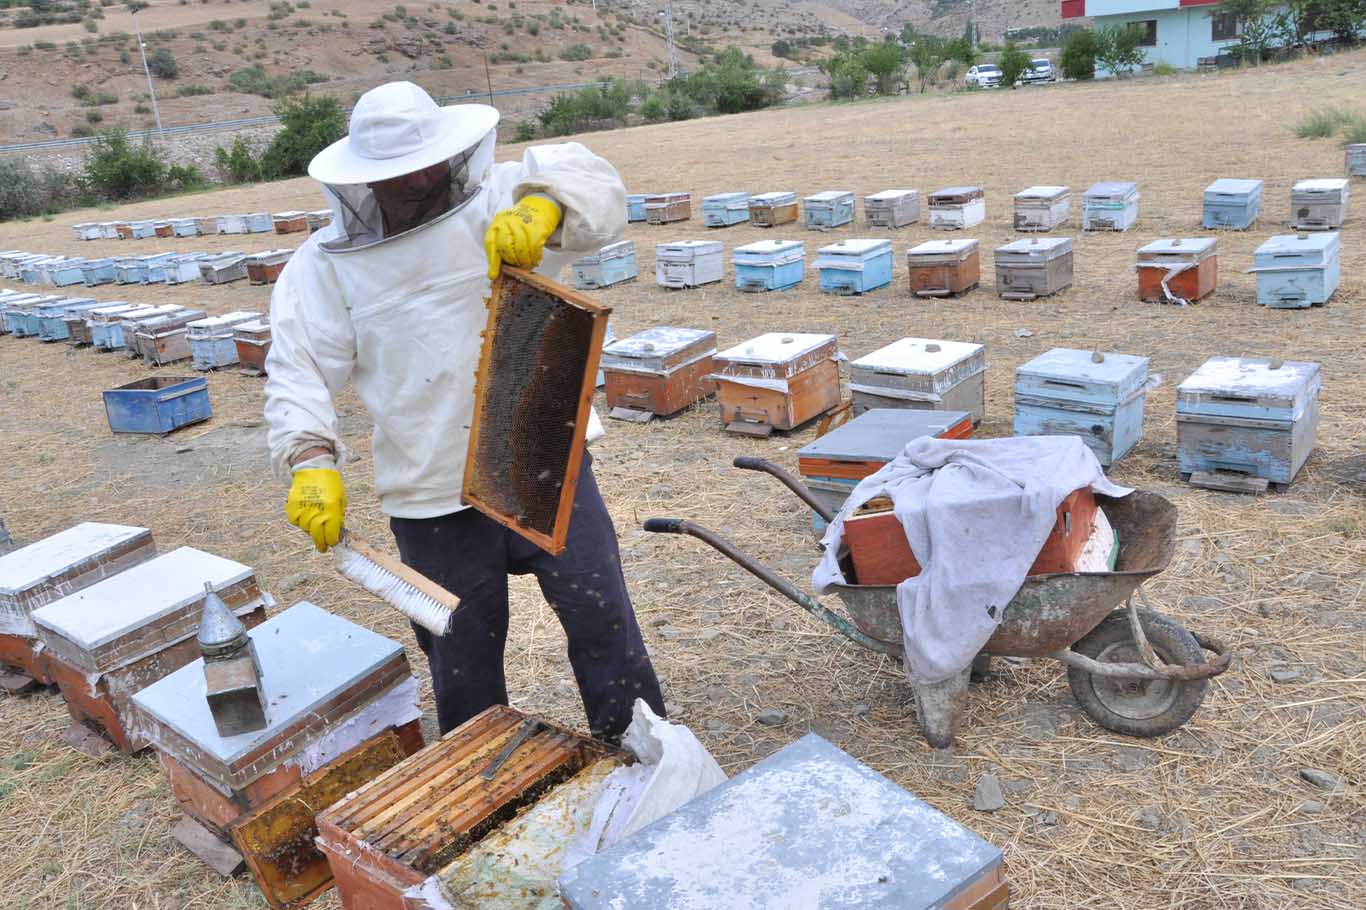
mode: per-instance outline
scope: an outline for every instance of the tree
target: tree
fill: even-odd
[[[784,39],[778,39],[773,42],[771,46],[771,52],[774,57],[782,59],[793,59],[793,49],[791,43]]]
[[[933,81],[945,60],[945,43],[929,36],[919,36],[915,44],[911,47],[910,56],[911,62],[915,67],[920,92],[925,93],[930,82]]]
[[[147,58],[147,65],[152,74],[157,77],[172,80],[178,78],[179,74],[178,64],[170,50],[164,47],[155,49]]]
[[[880,95],[895,95],[904,79],[906,65],[900,46],[892,39],[869,47],[863,54],[863,66],[874,79],[876,91]]]
[[[1366,0],[1321,0],[1317,3],[1318,11],[1317,24],[1322,29],[1331,31],[1337,39],[1346,43],[1356,43],[1366,26]]]
[[[92,190],[103,199],[121,200],[150,195],[162,189],[167,179],[167,167],[159,152],[152,144],[149,133],[140,147],[135,147],[129,140],[125,131],[117,129],[102,133],[96,138],[87,155],[86,168],[86,180]]]
[[[261,159],[261,176],[270,179],[306,174],[309,161],[321,150],[346,134],[346,117],[338,100],[330,96],[305,96],[285,99],[274,104],[274,112],[282,124],[282,129],[276,133]]]
[[[1273,15],[1278,5],[1277,0],[1220,0],[1219,4],[1211,11],[1211,15],[1235,16],[1240,25],[1239,43],[1231,49],[1244,61],[1261,62],[1275,42],[1277,30]]]
[[[1285,48],[1308,48],[1312,46],[1311,38],[1316,20],[1321,13],[1322,0],[1286,0],[1279,4],[1272,17],[1272,29],[1276,43]]]
[[[1017,47],[1013,41],[1008,41],[998,60],[998,65],[1002,72],[1002,85],[1013,89],[1030,68],[1032,60],[1029,54]]]
[[[1094,78],[1098,43],[1096,33],[1090,29],[1081,29],[1070,33],[1062,47],[1060,62],[1064,78],[1079,80],[1089,80]]]
[[[1126,23],[1117,26],[1102,28],[1096,32],[1096,62],[1116,76],[1129,74],[1144,61],[1144,51],[1138,44],[1140,36],[1137,28],[1133,24]]]
[[[944,47],[945,59],[958,61],[965,67],[970,67],[977,63],[980,55],[974,46],[966,38],[957,38],[947,42]]]

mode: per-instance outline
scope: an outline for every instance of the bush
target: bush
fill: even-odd
[[[26,160],[20,157],[0,157],[0,221],[55,213],[75,203],[80,192],[75,178],[50,168],[35,172]]]
[[[547,136],[561,136],[593,129],[608,128],[622,125],[631,111],[632,96],[624,80],[617,79],[601,85],[586,87],[575,92],[555,95],[547,108],[537,116]]]
[[[782,59],[794,59],[794,49],[790,42],[784,39],[777,39],[772,44],[770,50],[774,57]]]
[[[1344,145],[1366,143],[1366,117],[1354,113],[1342,123],[1342,140]]]
[[[1152,72],[1153,76],[1172,76],[1178,73],[1177,68],[1169,63],[1162,62],[1154,65]]]
[[[584,44],[575,44],[564,48],[559,52],[559,57],[564,60],[574,62],[585,61],[593,58],[593,52],[592,48]]]
[[[526,119],[518,122],[514,137],[514,142],[527,142],[535,139],[536,135],[535,123]]]
[[[1012,89],[1016,87],[1019,82],[1030,68],[1031,64],[1031,58],[1029,54],[1018,48],[1013,41],[1006,43],[1005,48],[998,58],[998,65],[1002,72],[1001,84]]]
[[[1126,24],[1103,28],[1095,32],[1096,46],[1095,61],[1116,76],[1124,76],[1143,63],[1145,55],[1143,48],[1139,46],[1139,31],[1134,25]]]
[[[178,85],[175,93],[177,97],[189,97],[215,94],[217,90],[212,87],[207,85],[195,83]]]
[[[280,118],[283,128],[276,133],[261,159],[261,171],[266,180],[305,174],[310,161],[319,151],[346,135],[346,116],[339,102],[333,96],[305,96],[301,98],[280,100],[274,107],[274,113]]]
[[[178,64],[170,50],[164,47],[155,49],[147,59],[147,65],[152,74],[160,78],[171,80],[178,78],[179,74]]]
[[[305,89],[308,85],[326,81],[327,77],[308,70],[300,70],[285,76],[270,76],[260,63],[234,71],[228,76],[228,83],[233,89],[240,92],[259,95],[270,98],[279,98]]]
[[[215,150],[214,163],[220,179],[228,183],[241,183],[256,182],[262,179],[261,166],[247,142],[239,136],[228,150],[220,146]]]
[[[103,121],[103,114],[97,110],[90,110],[86,112],[86,121],[91,124],[97,124]]]
[[[88,152],[85,170],[86,179],[92,191],[103,199],[122,200],[151,195],[162,190],[167,182],[167,167],[148,137],[139,148],[131,144],[124,130],[112,130],[99,135]]]
[[[1324,107],[1310,110],[1294,127],[1295,134],[1301,138],[1327,138],[1335,134],[1338,130],[1357,116],[1349,109],[1342,107]]]
[[[1080,29],[1069,34],[1061,49],[1060,64],[1064,78],[1079,80],[1089,80],[1094,78],[1097,49],[1096,33],[1089,29]]]

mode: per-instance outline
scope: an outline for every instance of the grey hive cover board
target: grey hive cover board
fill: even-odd
[[[608,850],[564,872],[558,880],[560,894],[573,910],[932,910],[1002,859],[1001,851],[818,736],[811,733]]]
[[[971,417],[969,412],[878,408],[869,410],[801,448],[798,453],[799,458],[815,458],[852,461],[877,460],[890,461],[900,454],[908,443],[922,437],[934,437]]]

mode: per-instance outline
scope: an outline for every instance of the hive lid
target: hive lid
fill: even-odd
[[[633,240],[623,240],[601,247],[595,252],[583,256],[574,261],[574,265],[582,265],[597,264],[603,260],[619,258],[635,254],[635,245]]]
[[[1338,232],[1314,232],[1296,235],[1276,235],[1269,238],[1254,252],[1254,261],[1257,266],[1269,266],[1297,264],[1321,264],[1339,251],[1340,239]]]
[[[918,195],[918,191],[913,189],[888,189],[871,194],[864,198],[868,201],[895,201],[907,196],[914,196]]]
[[[723,907],[769,910],[800,908],[859,908],[863,910],[921,910],[960,905],[952,900],[966,885],[1000,865],[1002,851],[813,733],[807,735],[612,847],[563,872],[558,879],[559,892],[571,910],[607,910],[626,906],[638,910],[712,910]]]
[[[1140,258],[1168,257],[1179,257],[1185,259],[1203,259],[1217,250],[1217,238],[1163,238],[1140,247],[1137,252]]]
[[[267,318],[258,318],[258,319],[246,322],[240,323],[234,326],[234,334],[239,333],[256,333],[267,332],[271,329]]]
[[[1211,405],[1216,411],[1221,404],[1246,405],[1292,410],[1299,414],[1307,400],[1316,394],[1320,381],[1320,364],[1313,362],[1280,361],[1263,358],[1212,356],[1178,386],[1178,406]]]
[[[759,365],[781,364],[835,342],[837,336],[830,334],[804,333],[782,333],[777,332],[763,334],[717,354],[717,359]]]
[[[1100,181],[1089,187],[1085,193],[1085,198],[1098,200],[1125,199],[1137,195],[1138,191],[1138,183],[1130,181]]]
[[[689,192],[664,192],[666,193],[650,194],[646,196],[646,205],[661,204],[666,204],[692,198]]]
[[[795,240],[770,239],[757,241],[734,247],[733,254],[774,255],[789,252],[804,251],[804,242]]]
[[[74,526],[56,534],[0,557],[0,595],[18,595],[54,576],[61,575],[85,561],[150,533],[146,528],[90,522],[85,522]]]
[[[249,631],[262,672],[261,686],[266,700],[268,723],[263,729],[228,737],[220,737],[205,697],[206,685],[202,659],[198,659],[145,688],[132,698],[137,710],[163,724],[216,762],[231,766],[280,733],[300,724],[336,695],[344,692],[401,654],[403,646],[303,600]]]
[[[1263,187],[1263,181],[1256,179],[1219,178],[1206,187],[1204,192],[1206,196],[1248,196],[1260,193]]]
[[[724,192],[705,196],[703,200],[704,205],[708,203],[717,204],[725,204],[734,202],[745,201],[749,200],[749,194],[745,192]]]
[[[888,239],[849,239],[819,248],[819,255],[824,256],[864,256],[885,251],[890,252],[892,248],[892,242]]]
[[[1066,186],[1037,185],[1029,187],[1015,194],[1014,199],[1022,201],[1039,200],[1051,200],[1063,195],[1070,195],[1070,188]]]
[[[837,461],[891,461],[913,440],[923,437],[935,437],[971,418],[970,412],[903,408],[873,408],[801,448],[798,452],[799,459],[825,459]]]
[[[1017,389],[1040,395],[1055,395],[1062,398],[1079,397],[1088,398],[1106,389],[1110,400],[1124,399],[1147,381],[1149,358],[1143,356],[1067,348],[1054,348],[1019,366],[1016,373]]]
[[[713,331],[669,326],[655,326],[628,337],[614,341],[604,347],[604,364],[610,366],[609,359],[650,359],[663,358],[702,344],[708,344],[714,348],[716,335]]]
[[[938,257],[950,255],[963,255],[979,247],[979,240],[970,238],[954,238],[949,239],[925,241],[908,250],[908,257]]]
[[[1292,193],[1320,193],[1340,191],[1346,191],[1349,187],[1349,181],[1345,178],[1314,178],[1297,181],[1293,186]]]
[[[1032,237],[1020,239],[1005,244],[994,250],[997,256],[1049,259],[1063,254],[1072,250],[1072,239],[1064,237]]]
[[[776,205],[795,202],[797,198],[796,192],[792,191],[776,191],[757,194],[750,197],[750,204]]]
[[[195,334],[213,334],[216,330],[231,329],[235,325],[260,318],[261,314],[257,312],[245,311],[236,311],[227,314],[209,317],[189,322],[186,326]]]
[[[955,341],[905,337],[852,361],[851,368],[900,375],[918,375],[933,376],[967,360],[984,355],[985,347],[981,344]]]
[[[724,244],[720,241],[693,239],[656,244],[656,254],[676,252],[689,252],[694,254],[717,253],[722,252]]]
[[[805,197],[805,202],[832,202],[844,199],[852,199],[853,195],[852,191],[838,190],[832,190],[828,191],[824,191]]]

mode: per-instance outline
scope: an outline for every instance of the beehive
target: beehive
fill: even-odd
[[[244,323],[257,321],[261,318],[259,313],[247,311],[237,311],[226,314],[194,321],[187,324],[187,336],[195,370],[206,371],[238,363],[237,348],[234,342],[235,327]]]
[[[234,327],[233,338],[238,360],[245,375],[264,375],[266,371],[266,360],[271,342],[271,331],[268,319],[264,318],[239,324]]]
[[[1344,178],[1323,178],[1297,181],[1293,186],[1291,196],[1291,226],[1298,230],[1335,230],[1341,227],[1348,217],[1348,207],[1350,192],[1350,182]]]
[[[331,885],[331,870],[316,844],[316,812],[359,788],[422,747],[418,686],[400,644],[302,601],[249,631],[261,666],[268,725],[263,729],[228,737],[219,736],[208,706],[202,660],[193,661],[136,694],[133,700],[139,723],[156,751],[175,799],[186,816],[213,836],[231,843],[241,853],[259,888],[274,908],[302,906]]]
[[[1179,466],[1183,475],[1229,473],[1284,486],[1294,479],[1315,447],[1321,374],[1319,363],[1283,361],[1254,358],[1212,356],[1178,387],[1176,411]]]
[[[919,221],[920,215],[920,203],[918,190],[910,189],[888,189],[864,197],[865,221],[868,227],[882,227],[892,229],[897,229]]]
[[[1141,437],[1146,393],[1148,389],[1148,357],[1063,348],[1055,348],[1016,368],[1014,430],[1016,436],[1047,435],[1074,435],[1080,437],[1107,469],[1129,452]]]
[[[637,222],[646,222],[646,217],[645,202],[647,198],[647,194],[627,194],[627,219],[628,223]]]
[[[281,234],[300,232],[305,232],[309,231],[308,213],[304,211],[292,210],[272,214],[271,219],[272,227],[276,233]]]
[[[197,252],[180,255],[174,264],[166,268],[165,281],[166,285],[174,285],[198,281],[200,277],[200,264],[211,256],[224,255],[220,253],[212,254]]]
[[[735,247],[732,253],[736,287],[742,291],[751,292],[782,290],[799,284],[804,278],[805,245],[801,241],[779,240],[763,240]]]
[[[69,345],[82,346],[94,344],[93,323],[97,320],[129,313],[142,307],[124,302],[112,301],[74,316],[68,316]]]
[[[39,322],[39,339],[45,342],[68,341],[71,337],[71,322],[82,322],[85,314],[106,305],[92,299],[82,299],[70,298],[61,312],[46,314]]]
[[[1071,194],[1070,188],[1063,186],[1040,185],[1030,187],[1013,195],[1014,206],[1013,221],[1015,230],[1025,232],[1045,232],[1064,225],[1069,217]]]
[[[1340,280],[1340,241],[1338,232],[1272,236],[1254,252],[1254,267],[1249,271],[1256,275],[1258,303],[1275,308],[1302,308],[1325,304],[1337,290]]]
[[[171,224],[174,235],[178,237],[193,237],[198,235],[198,219],[194,217],[172,219]]]
[[[245,260],[246,273],[250,284],[261,285],[275,283],[294,252],[294,249],[276,249],[247,256]]]
[[[222,215],[217,217],[217,233],[224,234],[243,234],[247,233],[246,215],[238,213]]]
[[[1164,238],[1141,247],[1137,253],[1138,295],[1141,300],[1185,304],[1197,301],[1213,293],[1218,283],[1217,241],[1213,238]]]
[[[1033,237],[1014,241],[997,248],[995,254],[996,289],[999,296],[1006,299],[1031,300],[1055,294],[1072,285],[1073,276],[1073,247],[1071,238],[1054,237],[1050,238]]]
[[[815,734],[808,734],[651,825],[559,875],[559,894],[568,910],[674,910],[680,895],[695,897],[700,906],[772,910],[801,907],[895,908],[899,910],[1004,910],[1009,899],[1001,851]]]
[[[132,234],[132,239],[146,239],[156,237],[156,220],[140,220],[131,222]]]
[[[195,218],[196,230],[199,235],[211,236],[220,233],[220,219],[216,216],[200,216]]]
[[[746,222],[749,217],[749,194],[742,192],[728,192],[704,197],[702,206],[705,226],[714,228],[730,226]]]
[[[31,618],[34,610],[81,590],[155,555],[155,547],[150,530],[138,527],[88,522],[75,526],[0,557],[0,664],[16,667],[44,685],[51,682],[37,642],[37,631]]]
[[[969,228],[981,223],[985,220],[986,213],[984,189],[979,186],[956,186],[941,189],[930,195],[928,203],[930,215],[930,227],[934,229],[957,230]]]
[[[221,284],[239,280],[246,277],[246,257],[239,253],[227,253],[208,258],[200,262],[199,266],[201,280],[207,284]]]
[[[271,215],[265,212],[258,212],[243,215],[245,231],[247,233],[265,233],[271,231],[273,226]]]
[[[1103,181],[1093,184],[1085,193],[1083,199],[1083,229],[1087,231],[1109,230],[1114,231],[1126,231],[1136,223],[1139,212],[1140,195],[1137,183],[1129,181]]]
[[[980,423],[985,414],[985,372],[988,367],[984,345],[972,343],[908,337],[903,338],[856,359],[850,365],[850,385],[855,415],[874,408],[902,408],[922,410],[966,411],[972,414],[974,424]]]
[[[261,623],[274,599],[260,590],[253,571],[245,565],[187,547],[145,561],[33,612],[38,638],[46,652],[50,676],[58,683],[73,721],[99,727],[122,751],[136,752],[149,744],[132,711],[132,695],[194,660],[199,655],[195,639],[207,582],[248,627]]]
[[[137,352],[149,366],[161,366],[190,359],[192,355],[188,337],[188,323],[205,318],[207,314],[202,310],[183,310],[154,320],[141,323],[136,333]]]
[[[819,248],[818,257],[814,264],[818,271],[821,290],[844,295],[865,293],[891,284],[893,254],[891,241],[882,239],[850,239]]]
[[[1346,171],[1349,176],[1357,177],[1366,176],[1366,144],[1354,144],[1346,146]]]
[[[1203,200],[1202,226],[1207,229],[1247,230],[1259,217],[1262,201],[1263,181],[1222,178],[1210,184],[1204,191]]]
[[[151,319],[184,309],[181,305],[167,304],[165,305],[138,305],[131,309],[102,316],[95,316],[92,311],[91,323],[92,343],[97,349],[104,351],[115,351],[124,349],[127,343],[126,332],[131,326],[135,338],[137,321],[144,319]]]
[[[750,222],[755,226],[772,227],[797,221],[799,205],[796,192],[778,191],[758,194],[751,196],[749,202],[749,212]]]
[[[159,238],[169,238],[175,236],[175,230],[173,224],[168,220],[156,220],[153,225],[154,235]]]
[[[729,430],[754,435],[768,435],[773,430],[790,430],[826,412],[839,403],[840,395],[837,340],[835,335],[767,333],[715,355],[713,379],[716,383],[723,425]]]
[[[132,223],[128,221],[117,221],[113,224],[118,239],[133,239]]]
[[[721,281],[724,275],[723,244],[719,241],[695,240],[684,240],[675,242],[656,244],[656,281],[660,286],[676,289],[694,287]]]
[[[646,221],[650,224],[667,224],[691,219],[691,195],[687,193],[664,193],[647,196],[644,203]]]
[[[594,253],[578,258],[571,263],[572,284],[579,289],[594,289],[607,287],[634,279],[639,276],[634,241],[624,240],[603,247]]]
[[[84,283],[83,267],[86,261],[83,257],[75,257],[62,260],[57,266],[49,271],[48,280],[54,287],[66,287]]]
[[[825,191],[803,198],[802,209],[805,227],[812,230],[829,230],[852,222],[854,217],[854,194],[850,191]]]
[[[319,845],[327,856],[346,910],[404,910],[403,893],[464,854],[501,825],[537,802],[543,793],[610,755],[604,744],[529,718],[509,706],[494,706],[449,733],[445,737],[381,775],[318,815]],[[532,731],[488,780],[483,776],[497,757],[525,730]]]
[[[660,416],[672,415],[713,394],[715,385],[708,377],[713,368],[713,359],[716,349],[716,334],[710,331],[659,325],[605,346],[601,361],[605,379],[607,404],[609,408]]]

